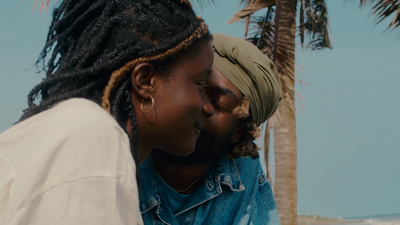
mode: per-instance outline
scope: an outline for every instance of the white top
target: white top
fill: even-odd
[[[125,132],[121,129],[115,119],[94,103],[88,100],[75,98],[63,102],[14,126],[0,134],[0,225],[64,225],[100,225],[104,224],[129,225],[143,224],[139,209],[138,192],[135,174],[136,167],[130,152],[129,139]]]

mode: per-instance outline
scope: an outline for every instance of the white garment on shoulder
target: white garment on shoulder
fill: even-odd
[[[129,138],[112,116],[107,113],[96,104],[88,100],[75,98],[63,102],[14,126],[0,134],[0,225],[61,225],[65,224],[82,225],[104,225],[108,224],[125,225],[143,224],[139,208],[137,183],[135,174],[136,168],[130,152]]]

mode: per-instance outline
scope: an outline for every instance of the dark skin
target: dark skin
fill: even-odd
[[[209,42],[201,43],[199,52],[190,56],[184,55],[181,57],[177,57],[176,62],[167,77],[160,71],[156,71],[154,67],[151,63],[141,63],[134,68],[131,74],[132,86],[131,91],[132,99],[138,123],[139,141],[139,158],[140,162],[144,161],[154,148],[161,149],[173,155],[182,157],[191,154],[195,149],[195,144],[201,130],[204,126],[206,118],[211,117],[214,113],[214,108],[207,97],[204,88],[209,85],[206,81],[211,72],[213,57],[213,49]],[[131,131],[131,124],[129,120],[127,123],[127,130]],[[150,96],[154,97],[154,108],[152,105]],[[140,109],[143,101],[143,111]]]
[[[244,132],[244,123],[237,117],[232,114],[232,110],[242,102],[243,94],[223,75],[217,70],[213,68],[208,81],[210,85],[206,89],[206,93],[215,109],[214,114],[206,119],[202,133],[196,144],[196,149],[193,154],[187,157],[176,157],[163,153],[158,150],[154,150],[152,155],[154,164],[159,174],[166,183],[175,190],[184,190],[203,174],[213,161],[217,160],[221,156],[236,143],[237,143]],[[189,194],[194,192],[201,183],[200,180],[185,192],[178,192],[181,194]]]

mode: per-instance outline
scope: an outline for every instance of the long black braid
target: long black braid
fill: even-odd
[[[185,52],[188,45],[193,45],[192,49],[199,45],[200,41],[209,41],[210,37],[207,27],[202,19],[195,16],[189,1],[185,0],[63,0],[53,13],[52,19],[45,45],[36,63],[40,71],[46,71],[46,78],[33,89],[28,96],[28,106],[20,120],[21,121],[50,108],[61,101],[76,97],[89,99],[100,105],[112,115],[126,132],[126,122],[129,118],[132,124],[132,129],[130,137],[131,151],[136,163],[138,163],[138,134],[137,121],[129,92],[130,76],[124,77],[136,65],[141,62],[154,62],[156,70],[166,70],[172,62],[171,58],[176,57],[175,53]]]

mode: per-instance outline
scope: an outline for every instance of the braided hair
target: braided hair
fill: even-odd
[[[201,18],[195,16],[190,2],[186,0],[64,0],[54,10],[51,23],[45,45],[36,63],[39,71],[46,71],[46,76],[42,82],[32,89],[28,96],[28,108],[24,110],[21,121],[50,108],[59,102],[72,98],[84,98],[92,101],[100,105],[113,116],[126,133],[126,123],[129,118],[132,124],[130,139],[131,152],[137,165],[138,162],[138,132],[137,121],[129,90],[130,76],[126,76],[139,62],[153,62],[156,70],[166,69],[178,52],[185,52],[187,47],[193,45],[192,49],[203,41],[210,41],[210,35],[207,27]]]
[[[259,148],[257,146],[254,142],[255,139],[260,136],[260,129],[256,125],[255,121],[250,112],[249,100],[248,97],[244,96],[241,105],[235,107],[232,113],[236,116],[241,119],[244,124],[244,134],[235,145],[234,149],[228,154],[234,158],[251,156],[249,157],[256,158],[259,156],[258,152]]]

